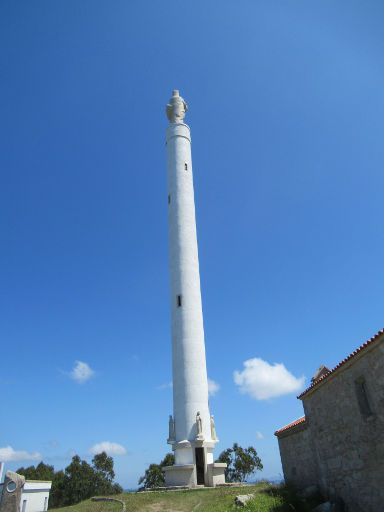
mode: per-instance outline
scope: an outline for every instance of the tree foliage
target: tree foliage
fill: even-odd
[[[115,477],[114,466],[113,458],[109,456],[105,452],[95,455],[92,462],[95,473],[95,486],[96,490],[95,495],[110,494],[115,494],[123,491],[118,484],[114,484],[113,481]]]
[[[114,466],[113,458],[107,455],[106,452],[104,452],[95,455],[92,461],[93,466],[95,470],[100,476],[102,478],[111,483],[115,477]]]
[[[228,448],[222,452],[216,462],[226,463],[227,467],[225,471],[226,482],[243,482],[257,470],[262,470],[263,466],[254,447],[243,448],[236,443],[234,443],[232,448]]]
[[[36,466],[31,466],[26,468],[22,467],[17,470],[17,473],[24,475],[26,479],[30,480],[34,480],[51,481],[54,475],[54,467],[50,465],[41,462]]]
[[[32,466],[26,468],[22,467],[17,470],[17,473],[23,475],[30,480],[47,480],[52,481],[52,485],[49,502],[50,508],[76,504],[77,503],[92,496],[108,495],[115,494],[122,492],[123,490],[119,484],[113,482],[115,476],[113,459],[103,452],[94,456],[91,465],[77,455],[73,457],[71,463],[63,470],[55,472],[54,467],[40,462],[36,467]]]
[[[142,486],[142,488],[153,488],[160,487],[164,486],[165,482],[164,475],[162,468],[166,466],[174,465],[175,461],[174,454],[168,453],[160,463],[161,464],[150,464],[144,475],[139,478],[138,484]]]

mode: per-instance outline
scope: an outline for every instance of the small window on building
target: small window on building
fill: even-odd
[[[188,165],[189,164],[185,163],[185,170],[188,170]]]
[[[183,296],[179,295],[177,297],[177,307],[181,307],[182,305],[182,297]]]
[[[371,416],[373,414],[370,402],[369,395],[367,388],[366,382],[364,377],[360,377],[355,380],[355,389],[358,402],[361,414],[365,417]]]
[[[45,497],[44,500],[44,512],[48,510],[48,497]]]
[[[171,196],[169,193],[168,198],[168,204],[172,203],[171,202]]]

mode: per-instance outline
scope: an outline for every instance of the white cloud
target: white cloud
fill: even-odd
[[[260,358],[255,358],[247,360],[243,363],[244,367],[243,371],[235,371],[233,375],[235,384],[239,387],[241,393],[247,394],[257,400],[263,400],[284,395],[291,393],[297,392],[304,386],[305,378],[304,376],[297,378],[288,371],[282,363],[278,363],[270,364]]]
[[[173,388],[173,383],[171,380],[170,382],[164,383],[156,387],[158,388],[155,389],[160,390],[169,389]]]
[[[7,446],[0,449],[0,461],[5,462],[21,461],[34,460],[38,460],[42,458],[41,454],[38,452],[34,452],[30,453],[26,451],[22,450],[14,450],[11,446]]]
[[[95,455],[100,453],[104,451],[105,452],[109,455],[125,455],[127,452],[126,448],[120,444],[107,441],[103,441],[94,445],[89,449],[89,453]]]
[[[263,439],[264,439],[264,435],[259,431],[256,431],[256,439],[260,440]]]
[[[209,396],[213,396],[212,397],[216,395],[220,388],[220,385],[213,380],[209,378],[208,379],[208,390]]]
[[[73,368],[69,375],[76,382],[81,384],[87,381],[93,377],[95,373],[87,363],[80,361],[75,361],[74,367]]]

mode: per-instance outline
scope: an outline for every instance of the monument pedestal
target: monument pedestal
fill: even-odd
[[[188,464],[184,465],[176,465],[164,467],[163,469],[165,476],[165,483],[166,487],[178,487],[180,486],[195,487],[199,485],[196,481],[196,466],[193,464]],[[225,484],[225,468],[228,466],[224,463],[213,463],[207,464],[206,471],[206,481],[204,485],[208,487],[214,487],[221,484]]]
[[[166,487],[182,486],[193,487],[200,486],[213,487],[217,485],[225,483],[225,472],[226,464],[213,462],[213,452],[215,444],[218,440],[205,441],[197,438],[195,441],[182,440],[184,441],[170,443],[175,454],[175,465],[171,466],[167,466],[163,468]]]
[[[185,464],[183,465],[179,465],[167,466],[163,468],[165,479],[165,483],[166,487],[185,486],[192,487],[196,485],[195,470],[195,464]]]
[[[207,470],[207,478],[209,487],[215,487],[216,485],[225,484],[225,470],[228,464],[224,463],[219,463],[215,462],[208,465]]]

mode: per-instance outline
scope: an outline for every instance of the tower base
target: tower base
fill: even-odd
[[[184,465],[176,465],[163,467],[162,469],[164,473],[166,487],[185,486],[192,487],[196,485],[195,466],[194,464],[186,464]]]
[[[195,487],[199,485],[203,485],[207,487],[213,487],[225,483],[225,468],[228,466],[224,463],[211,463],[206,465],[206,468],[204,478],[204,483],[198,483],[198,477],[195,464],[190,464],[167,466],[163,468],[165,479],[165,486],[168,487],[182,486],[191,487]]]
[[[213,451],[218,439],[206,440],[197,438],[193,441],[187,440],[177,441],[169,441],[175,454],[175,464],[163,468],[165,479],[165,483],[167,487],[181,486],[192,487],[200,486],[213,487],[217,485],[225,483],[225,472],[226,464],[214,462],[213,455]]]

